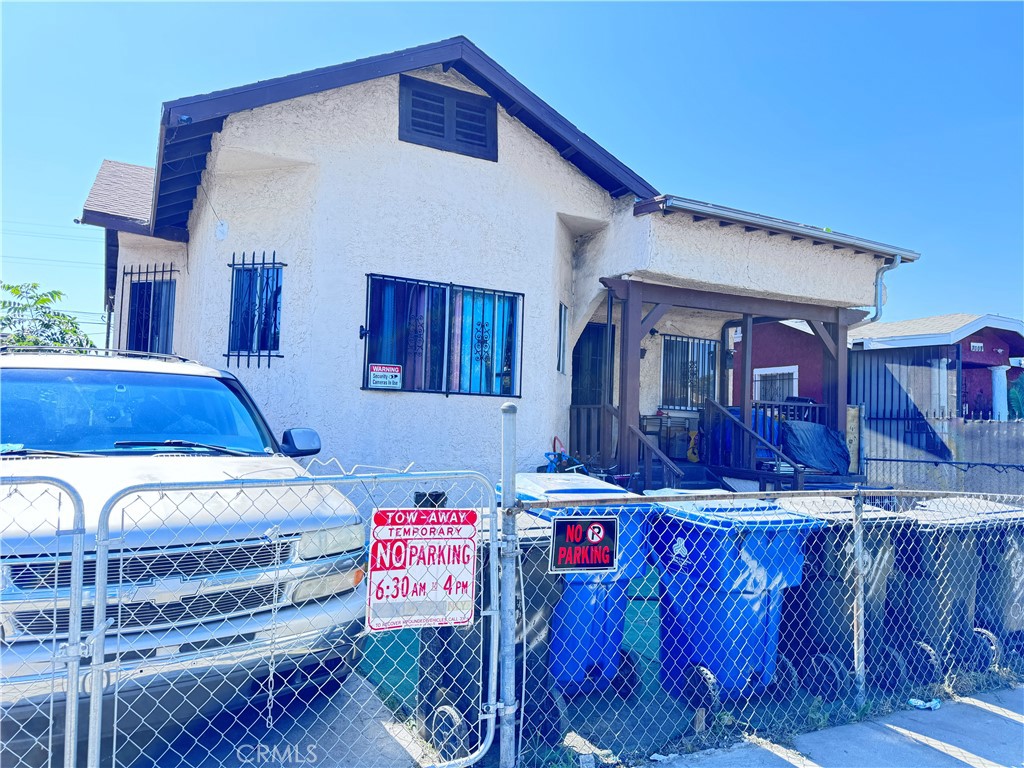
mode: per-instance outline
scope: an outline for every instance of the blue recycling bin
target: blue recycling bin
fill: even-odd
[[[557,577],[564,579],[564,589],[551,617],[549,671],[555,684],[566,694],[587,693],[613,687],[623,695],[629,695],[635,687],[636,673],[632,659],[623,649],[628,580],[644,576],[648,567],[649,536],[648,521],[651,505],[644,497],[633,494],[618,486],[583,475],[570,473],[521,473],[516,476],[517,498],[526,501],[564,501],[567,506],[529,510],[529,514],[549,523],[559,516],[615,516],[619,521],[617,570],[609,573],[564,573]],[[586,500],[620,498],[624,507],[585,507]]]
[[[696,707],[713,707],[721,699],[733,699],[762,692],[771,684],[776,673],[783,590],[802,583],[803,543],[808,534],[825,523],[786,510],[772,502],[743,500],[665,502],[651,513],[651,544],[658,569],[661,616],[660,678],[664,690]]]

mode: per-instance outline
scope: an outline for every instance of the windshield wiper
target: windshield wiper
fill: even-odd
[[[177,439],[161,441],[141,441],[123,440],[114,442],[114,447],[120,448],[125,447],[157,447],[180,448],[193,448],[207,450],[218,454],[238,456],[251,456],[251,453],[222,446]]]
[[[39,449],[26,447],[0,448],[0,456],[39,456],[62,457],[78,457],[91,456],[95,454],[45,449]]]

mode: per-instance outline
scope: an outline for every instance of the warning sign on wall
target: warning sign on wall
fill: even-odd
[[[401,365],[381,364],[369,364],[368,373],[368,387],[372,389],[394,389],[398,390],[402,389],[402,374],[403,370]]]
[[[377,631],[416,627],[468,625],[473,620],[475,591],[477,509],[417,509],[377,509],[373,516],[368,577],[367,624],[370,631]]]
[[[550,564],[549,571],[553,573],[580,572],[614,572],[617,568],[618,520],[614,517],[590,517],[573,516],[569,517],[557,517],[553,519]]]

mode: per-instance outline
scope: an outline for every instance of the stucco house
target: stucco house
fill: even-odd
[[[725,399],[726,333],[733,326],[751,328],[760,318],[798,318],[811,324],[831,358],[828,421],[841,429],[846,415],[847,329],[879,300],[884,271],[919,258],[913,251],[762,215],[663,194],[597,144],[465,38],[459,37],[391,54],[163,103],[155,170],[104,160],[86,202],[81,220],[106,229],[106,304],[112,313],[110,345],[179,354],[236,372],[278,429],[304,424],[320,430],[326,454],[353,464],[479,469],[495,477],[499,464],[501,401],[519,401],[519,466],[533,468],[558,435],[581,454],[630,470],[660,448],[641,428],[641,417],[660,410],[688,420]],[[741,385],[742,419],[751,424],[752,394],[749,381]]]

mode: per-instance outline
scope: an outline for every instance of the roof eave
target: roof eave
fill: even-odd
[[[836,248],[850,248],[856,252],[869,254],[892,261],[898,256],[902,262],[912,262],[920,258],[920,254],[911,250],[768,216],[670,195],[663,195],[638,202],[634,207],[634,215],[642,215],[658,211],[665,213],[681,212],[693,215],[696,220],[713,219],[730,224],[742,224],[747,231],[765,231],[771,234],[789,234],[793,240],[811,240],[814,244],[831,245]]]

